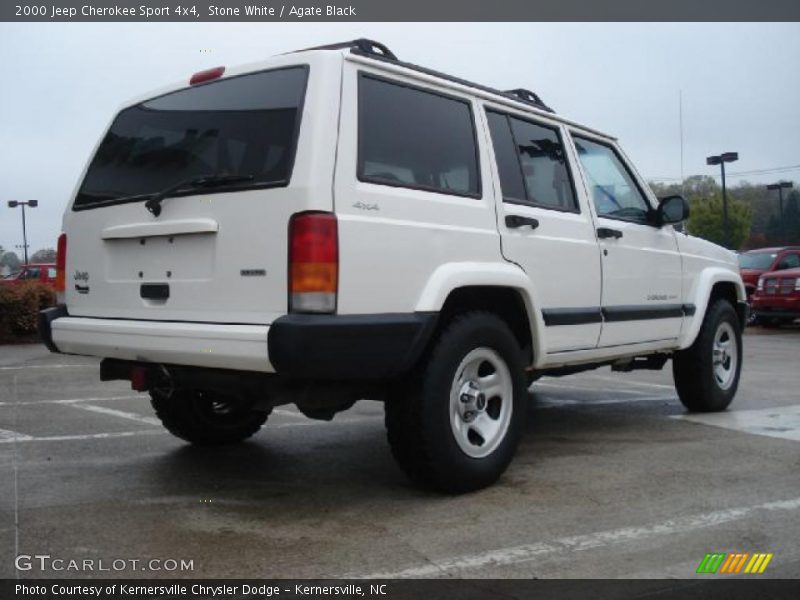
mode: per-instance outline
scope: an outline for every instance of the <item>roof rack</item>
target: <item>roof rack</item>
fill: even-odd
[[[526,103],[542,108],[551,112],[555,112],[547,106],[535,92],[522,88],[516,88],[518,89],[508,90],[504,92],[506,95],[511,96]]]
[[[361,54],[397,61],[397,57],[382,43],[372,40],[364,38],[360,38],[354,40],[326,45],[313,47],[304,49],[305,50],[335,50],[348,48],[356,51]]]
[[[544,103],[538,95],[531,91],[522,88],[506,91],[502,91],[410,63],[400,61],[392,51],[385,45],[379,42],[364,38],[311,48],[305,50],[328,50],[349,49],[353,53],[375,59],[389,62],[423,73],[486,92],[523,102],[546,112],[555,113],[555,111]]]

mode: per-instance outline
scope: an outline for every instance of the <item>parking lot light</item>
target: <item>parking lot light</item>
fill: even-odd
[[[706,158],[707,165],[715,166],[720,164],[721,170],[721,178],[723,205],[723,220],[724,240],[726,247],[730,247],[730,233],[726,189],[725,166],[725,162],[733,162],[738,160],[738,152],[726,152],[719,155],[710,156]]]
[[[779,215],[781,227],[781,240],[785,245],[787,242],[786,229],[783,217],[783,196],[782,198],[783,189],[789,189],[793,187],[793,182],[783,181],[772,184],[766,186],[768,191],[776,190],[778,191],[779,205]]]
[[[26,226],[25,207],[34,208],[38,206],[38,200],[32,199],[33,200],[24,201],[8,200],[8,207],[11,208],[21,207],[22,211],[23,244],[24,264],[28,264],[28,248],[26,230]]]

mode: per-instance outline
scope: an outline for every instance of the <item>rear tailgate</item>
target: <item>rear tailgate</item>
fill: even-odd
[[[331,188],[338,107],[338,53],[280,56],[261,69],[231,76],[165,94],[122,110],[102,140],[65,217],[67,240],[66,298],[69,314],[77,317],[232,324],[268,324],[287,311],[287,225],[291,214],[306,210],[332,210]],[[217,175],[246,175],[252,179],[211,187],[183,187],[162,200],[160,216],[152,216],[144,202],[158,192],[181,181]]]

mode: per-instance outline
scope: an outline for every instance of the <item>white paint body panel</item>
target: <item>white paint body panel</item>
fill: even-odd
[[[571,130],[617,145],[614,139],[523,103],[383,61],[375,61],[343,51],[309,51],[276,57],[259,64],[226,71],[227,76],[289,65],[308,64],[310,72],[292,178],[289,187],[167,198],[160,219],[148,215],[141,202],[75,212],[68,208],[63,221],[68,237],[66,302],[71,316],[53,322],[54,341],[61,351],[125,359],[271,372],[266,342],[270,323],[287,312],[287,226],[290,215],[305,210],[335,211],[338,220],[339,260],[338,314],[404,313],[440,310],[449,294],[458,287],[483,285],[508,287],[518,292],[529,315],[535,368],[569,365],[670,350],[690,345],[699,329],[712,285],[722,281],[735,283],[740,300],[745,294],[732,253],[666,228],[613,221],[612,227],[625,229],[623,240],[598,240],[594,230],[601,225],[586,191],[575,151],[567,136]],[[460,98],[470,103],[475,117],[482,197],[469,198],[358,181],[356,175],[358,131],[357,80],[360,70]],[[581,213],[559,213],[541,208],[503,204],[484,106],[552,124],[562,130]],[[695,316],[664,320],[544,327],[542,309],[647,304],[647,293],[668,296],[668,304],[696,304]],[[140,299],[140,283],[165,281],[166,271],[171,271],[169,301],[162,303]],[[506,214],[536,217],[541,222],[537,230],[505,228]],[[75,292],[73,273],[89,272],[90,294]],[[241,277],[240,269],[265,269],[267,277]],[[147,95],[132,103],[184,87],[183,83]]]

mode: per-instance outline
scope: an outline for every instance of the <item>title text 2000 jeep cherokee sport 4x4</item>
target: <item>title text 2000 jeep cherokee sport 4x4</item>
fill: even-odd
[[[149,390],[156,413],[170,432],[193,443],[216,444],[240,441],[258,431],[274,406],[294,402],[308,417],[327,419],[362,398],[384,399],[389,443],[400,466],[417,482],[453,493],[493,483],[509,464],[524,426],[528,383],[543,374],[566,374],[607,364],[619,369],[660,368],[671,358],[678,395],[690,411],[716,411],[726,408],[735,394],[742,362],[741,328],[745,294],[733,253],[673,229],[689,212],[681,196],[657,201],[613,138],[555,115],[534,93],[524,90],[502,92],[398,61],[388,49],[374,41],[360,40],[289,54],[240,70],[213,69],[124,107],[113,120],[88,165],[65,217],[58,250],[63,304],[42,314],[40,326],[52,351],[102,357],[101,379],[129,379],[136,390]]]

